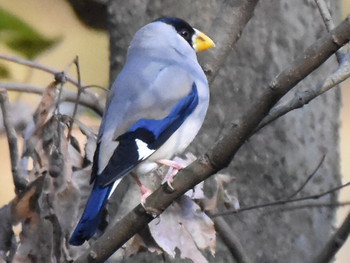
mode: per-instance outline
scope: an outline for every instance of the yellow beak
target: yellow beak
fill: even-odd
[[[200,31],[196,29],[194,29],[195,31],[195,33],[192,38],[193,46],[196,52],[199,52],[215,47],[215,44],[212,39],[211,39],[206,35]]]

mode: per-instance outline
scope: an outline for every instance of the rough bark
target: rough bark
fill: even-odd
[[[242,206],[285,198],[298,187],[317,164],[322,154],[326,154],[326,158],[315,179],[308,184],[301,194],[316,193],[340,183],[339,167],[338,138],[340,95],[338,90],[333,90],[301,109],[288,114],[262,130],[254,136],[243,146],[226,172],[237,178],[230,185],[230,191],[235,193]],[[312,1],[264,0],[256,8],[255,15],[244,30],[240,39],[228,56],[224,65],[211,85],[211,104],[206,121],[201,133],[191,147],[192,152],[202,153],[221,135],[234,119],[238,119],[251,102],[262,92],[258,88],[268,84],[294,57],[318,38],[325,29],[317,8]],[[233,229],[252,262],[304,262],[313,258],[323,247],[330,235],[334,216],[334,208],[322,208],[278,211],[277,208],[257,210],[225,217],[226,221]],[[112,1],[108,2],[111,57],[111,80],[122,67],[125,56],[126,48],[132,36],[139,27],[160,16],[176,16],[184,18],[196,27],[211,35],[220,33],[208,31],[219,9],[219,3],[215,1],[155,1],[137,0],[128,2],[122,1]],[[298,86],[299,91],[315,83],[334,68],[334,60],[326,63]],[[216,258],[211,262],[234,262],[225,244],[219,243]],[[131,259],[132,262],[154,262],[156,257],[157,262],[168,261],[145,252]],[[336,3],[331,1],[332,11],[336,10]],[[329,199],[333,200],[337,197],[332,195]]]

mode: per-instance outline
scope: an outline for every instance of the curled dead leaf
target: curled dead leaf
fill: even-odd
[[[201,252],[208,249],[213,256],[215,254],[216,236],[213,222],[200,208],[196,203],[187,196],[182,196],[166,210],[161,214],[158,222],[152,221],[149,226],[152,237],[161,248],[172,257],[175,257],[177,247],[179,249],[181,258],[188,258],[197,263],[201,263],[208,262]]]

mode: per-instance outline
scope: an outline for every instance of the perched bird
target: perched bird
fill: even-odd
[[[83,214],[69,242],[73,245],[80,245],[93,236],[97,229],[100,217],[107,200],[121,179],[131,171],[136,174],[145,174],[158,167],[157,161],[164,163],[175,154],[183,151],[191,142],[198,132],[204,120],[208,106],[209,98],[209,91],[206,77],[197,60],[196,53],[213,47],[214,43],[210,38],[181,19],[173,17],[166,17],[155,20],[138,30],[132,40],[127,53],[126,63],[110,89],[107,105],[100,128],[93,163],[91,181],[94,185]]]

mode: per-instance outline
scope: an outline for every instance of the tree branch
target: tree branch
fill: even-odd
[[[81,86],[81,78],[79,60],[78,55],[74,61],[76,68],[78,80],[77,95],[74,105],[74,107],[72,115],[70,122],[70,125],[68,131],[67,140],[70,141],[73,128],[74,120],[77,113],[78,107],[80,100],[81,94],[83,90]]]
[[[335,208],[341,207],[348,206],[350,205],[350,201],[347,201],[343,202],[323,202],[317,203],[303,204],[292,206],[283,207],[278,210],[281,211],[287,211],[299,209],[303,209],[318,208],[326,207]]]
[[[12,116],[10,116],[9,107],[10,107],[8,98],[6,90],[0,88],[0,101],[3,119],[4,126],[6,131],[9,148],[10,153],[11,167],[14,184],[16,193],[18,194],[25,190],[27,183],[24,178],[20,176],[19,167],[19,155],[16,132],[12,123]]]
[[[332,259],[338,251],[343,245],[347,239],[350,233],[350,213],[349,213],[338,230],[336,231],[332,237],[321,251],[321,253],[311,262],[318,263],[327,263],[332,261]]]
[[[212,218],[214,222],[216,230],[230,251],[237,263],[250,263],[251,261],[248,257],[243,248],[239,239],[232,230],[231,228],[223,218],[218,217],[216,218]],[[211,217],[212,217],[212,213],[208,211],[206,211],[207,214]]]
[[[326,27],[328,31],[329,31],[333,30],[335,26],[329,9],[327,5],[324,0],[315,0],[316,4],[317,5],[323,20]],[[342,59],[343,54],[339,51],[337,51],[336,54],[337,59],[339,63]]]
[[[212,83],[219,69],[224,63],[229,52],[240,37],[242,32],[246,25],[252,17],[256,6],[259,0],[245,0],[238,3],[235,1],[222,1],[221,7],[216,18],[215,18],[209,31],[212,34],[218,48],[213,49],[212,51],[208,51],[204,57],[201,57],[200,62],[207,76],[209,83]]]
[[[323,82],[319,84],[315,87],[303,92],[299,92],[295,93],[294,97],[289,100],[282,105],[278,105],[272,109],[269,113],[259,125],[256,129],[255,133],[278,118],[295,109],[300,108],[307,104],[311,101],[339,84],[350,77],[350,56],[344,52],[337,50],[335,53],[339,64],[339,68],[332,74],[328,76]],[[315,0],[325,24],[328,31],[334,29],[334,24],[329,10],[324,0]]]
[[[340,66],[334,73],[330,75],[320,84],[315,87],[309,89],[305,91],[295,93],[294,97],[289,100],[282,105],[278,105],[275,107],[273,107],[269,113],[258,126],[255,131],[256,132],[277,119],[282,116],[291,111],[302,107],[310,102],[319,96],[331,89],[350,77],[350,63],[349,56],[346,56],[347,60],[342,62]]]
[[[0,59],[6,60],[12,62],[23,65],[43,71],[54,75],[60,73],[61,71],[55,69],[32,61],[17,57],[13,56],[6,55],[4,54],[0,54]],[[73,85],[78,86],[78,81],[66,74],[65,76],[68,82],[72,83]]]
[[[230,128],[226,135],[222,138],[203,156],[199,158],[193,163],[185,169],[178,173],[172,184],[176,191],[171,191],[166,184],[161,185],[154,193],[150,195],[146,201],[146,205],[148,212],[140,205],[136,207],[101,236],[96,242],[91,245],[90,249],[78,258],[75,262],[103,262],[113,253],[135,234],[145,227],[154,217],[149,214],[151,210],[156,216],[166,209],[174,200],[199,183],[223,168],[227,167],[239,149],[250,136],[260,122],[278,100],[283,96],[299,82],[323,63],[341,47],[349,41],[350,37],[350,17],[348,17],[336,28],[317,41],[304,52],[273,80],[268,86],[263,88],[262,95],[255,100],[251,102],[251,106],[239,121]]]
[[[238,209],[230,210],[223,212],[213,214],[212,217],[224,216],[247,211],[267,207],[279,205],[283,205],[289,203],[298,202],[313,199],[318,199],[326,195],[333,193],[350,185],[350,181],[349,183],[344,184],[330,189],[324,192],[313,195],[297,198],[291,199],[279,200],[262,204],[254,205],[252,206],[242,207]]]
[[[325,154],[324,154],[321,159],[317,166],[314,170],[307,178],[304,182],[295,192],[290,195],[287,199],[290,199],[294,197],[302,191],[307,184],[315,175],[320,168],[325,159]]]
[[[96,93],[92,93],[87,91],[83,87],[83,90],[79,99],[79,104],[89,108],[96,112],[97,114],[102,115],[104,110],[104,99],[101,99]],[[42,95],[45,89],[45,88],[19,83],[0,83],[0,89],[5,89],[9,91],[15,91],[31,93]],[[75,103],[77,98],[77,92],[72,91],[68,90],[62,90],[61,99],[63,101]]]

